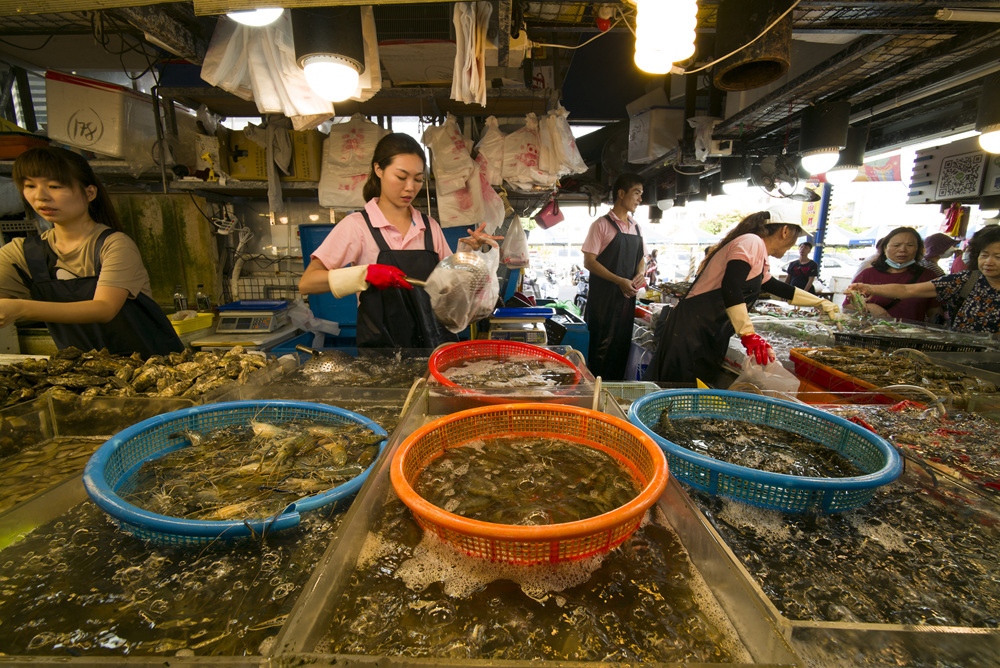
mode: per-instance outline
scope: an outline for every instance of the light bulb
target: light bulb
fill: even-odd
[[[728,195],[737,195],[746,191],[749,186],[749,181],[746,179],[736,180],[723,182],[722,189]]]
[[[695,0],[637,0],[635,56],[635,63],[641,70],[653,74],[664,74],[669,72],[673,63],[685,60],[693,55],[695,50],[695,31],[697,24],[697,5]]]
[[[674,204],[673,198],[668,198],[666,199],[662,199],[657,201],[657,207],[662,211],[666,211],[671,208]]]
[[[244,25],[256,27],[266,26],[276,21],[282,14],[284,10],[280,7],[267,7],[250,10],[228,12],[227,16],[233,20]]]
[[[336,102],[344,101],[354,94],[359,83],[360,76],[358,71],[352,62],[339,56],[327,54],[307,56],[303,61],[303,69],[307,83],[317,95],[325,100]]]
[[[1000,128],[997,128],[979,135],[979,143],[982,149],[989,153],[1000,153]]]
[[[801,162],[802,167],[811,174],[818,174],[826,172],[832,168],[837,162],[839,158],[839,147],[830,147],[832,148],[818,149],[802,155]]]
[[[825,177],[826,181],[833,185],[842,185],[853,182],[859,172],[859,167],[834,167],[826,172]]]

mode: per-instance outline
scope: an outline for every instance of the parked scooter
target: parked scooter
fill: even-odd
[[[574,276],[573,280],[577,288],[577,293],[574,298],[574,304],[580,309],[581,313],[585,312],[586,305],[589,292],[589,274],[581,269]]]

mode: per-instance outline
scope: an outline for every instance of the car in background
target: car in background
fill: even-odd
[[[845,281],[849,283],[856,273],[861,262],[847,254],[835,251],[826,251],[823,255],[820,267],[819,280],[825,288],[832,291],[843,285]],[[784,281],[786,267],[792,262],[797,260],[799,256],[797,248],[789,251],[781,258],[769,258],[771,274]]]

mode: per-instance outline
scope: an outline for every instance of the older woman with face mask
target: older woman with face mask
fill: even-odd
[[[893,230],[883,238],[878,257],[869,268],[862,271],[855,277],[855,283],[871,285],[896,284],[913,284],[930,281],[937,276],[920,262],[924,255],[923,241],[915,228],[901,227]],[[933,296],[900,298],[879,296],[880,292],[874,292],[866,305],[867,312],[877,317],[925,322],[941,310]],[[853,310],[853,306],[849,301],[845,303],[845,310]]]

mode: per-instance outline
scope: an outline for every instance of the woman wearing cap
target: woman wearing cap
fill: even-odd
[[[993,225],[982,228],[973,235],[969,242],[969,252],[971,259],[969,270],[941,276],[925,282],[913,283],[874,284],[854,283],[847,290],[871,296],[903,300],[911,298],[938,299],[948,316],[951,329],[956,331],[1000,333],[1000,226]]]
[[[854,279],[855,283],[872,285],[895,284],[913,284],[930,281],[937,276],[933,271],[918,263],[924,258],[924,244],[918,232],[910,227],[898,227],[886,235],[880,248],[879,255],[870,268],[861,271]],[[941,309],[932,295],[925,298],[895,298],[883,297],[876,291],[866,305],[867,312],[873,316],[921,322],[926,321],[938,313]],[[852,310],[853,306],[847,301],[844,310]]]
[[[935,276],[943,276],[946,272],[939,266],[939,261],[952,255],[957,251],[959,240],[942,233],[936,233],[929,236],[924,240],[925,254],[921,263],[935,274]]]
[[[785,283],[769,275],[768,256],[781,258],[805,232],[799,225],[782,219],[777,212],[763,211],[747,216],[716,245],[706,259],[686,297],[671,311],[658,337],[656,353],[645,374],[644,381],[694,382],[697,378],[709,384],[718,376],[731,336],[737,332],[748,354],[762,366],[775,359],[774,351],[764,339],[755,333],[748,311],[762,289],[797,306],[819,306],[830,318],[836,318],[838,310],[833,303]]]

